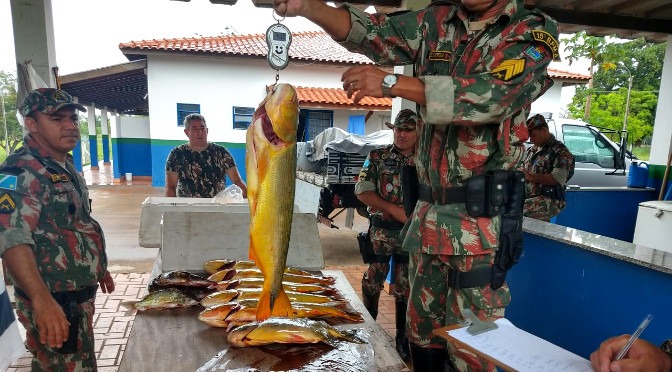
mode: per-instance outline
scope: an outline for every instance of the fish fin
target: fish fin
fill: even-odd
[[[257,321],[263,321],[271,317],[293,317],[293,313],[291,303],[285,291],[281,289],[278,292],[278,296],[273,303],[272,308],[271,307],[271,290],[262,289],[258,302],[256,315]]]
[[[285,291],[281,288],[278,294],[278,298],[276,298],[271,311],[271,315],[275,317],[293,317],[294,314],[291,303]]]
[[[256,319],[258,321],[263,321],[267,319],[271,316],[271,295],[270,291],[264,288],[261,293],[259,297],[257,308]]]
[[[128,300],[130,301],[125,301],[120,303],[120,305],[129,310],[136,310],[136,304],[140,302],[139,300]]]

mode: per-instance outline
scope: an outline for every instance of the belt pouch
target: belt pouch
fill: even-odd
[[[68,333],[68,338],[64,344],[59,348],[55,350],[62,354],[72,354],[78,352],[78,334],[80,317],[80,313],[77,301],[76,295],[71,293],[61,293],[53,295],[65,313],[67,321],[70,323]]]

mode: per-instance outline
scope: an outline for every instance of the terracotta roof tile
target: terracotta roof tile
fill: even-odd
[[[358,107],[364,109],[390,110],[392,106],[392,99],[388,98],[379,98],[365,97],[356,105],[353,104],[352,100],[347,98],[346,92],[342,89],[338,88],[326,88],[304,87],[298,86],[296,89],[301,106],[318,106],[322,105],[329,106],[343,106]]]
[[[549,67],[548,69],[548,73],[551,78],[557,78],[575,80],[583,81],[587,81],[591,79],[591,75],[582,74],[558,69]]]
[[[134,41],[119,44],[119,48],[126,54],[140,54],[144,51],[171,51],[192,53],[223,54],[260,57],[266,58],[267,52],[267,47],[264,34],[252,34],[250,35],[237,35],[193,38],[182,38]],[[361,54],[351,53],[337,43],[324,32],[314,31],[298,32],[292,34],[292,43],[290,49],[290,58],[296,60],[332,63],[367,64],[374,64],[371,60]]]

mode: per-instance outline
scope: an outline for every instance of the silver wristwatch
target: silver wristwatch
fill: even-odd
[[[394,98],[390,93],[391,88],[397,83],[398,78],[399,74],[389,74],[384,77],[382,84],[382,89],[383,97],[392,98]]]

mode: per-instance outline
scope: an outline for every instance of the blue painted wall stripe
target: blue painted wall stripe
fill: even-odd
[[[102,135],[103,159],[104,163],[109,163],[110,161],[110,156],[109,136],[107,135]]]
[[[75,147],[72,151],[73,161],[75,168],[77,171],[82,172],[83,170],[82,154],[82,150],[81,141],[78,141],[76,146]]]
[[[98,166],[97,136],[95,135],[89,135],[89,143],[90,147],[89,151],[90,153],[90,165],[93,167]]]

